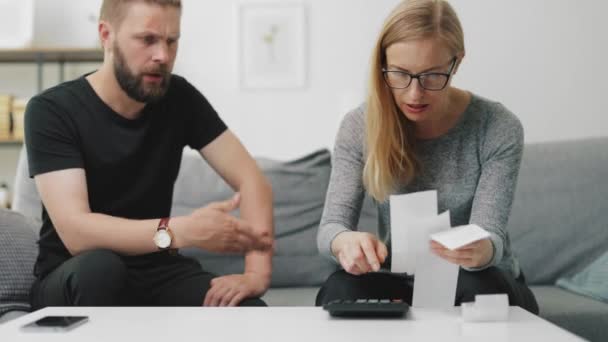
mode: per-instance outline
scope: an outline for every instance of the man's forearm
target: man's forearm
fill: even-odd
[[[76,255],[86,251],[97,249],[108,249],[121,254],[130,255],[144,254],[158,251],[158,247],[154,244],[153,239],[160,219],[138,220],[125,219],[97,213],[82,213],[74,216],[56,226],[59,235],[71,254]],[[184,217],[171,218],[170,227],[186,224]]]
[[[259,178],[244,185],[239,190],[241,197],[241,217],[252,225],[253,229],[258,232],[267,232],[272,237],[274,233],[273,218],[273,200],[271,187],[267,180],[261,175]],[[272,260],[273,250],[263,252],[257,251],[249,252],[245,258],[245,273],[254,273],[266,278],[269,286],[272,269]]]

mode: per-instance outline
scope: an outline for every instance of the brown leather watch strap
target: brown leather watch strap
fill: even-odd
[[[158,226],[157,230],[163,229],[167,229],[169,226],[169,222],[170,218],[168,217],[164,218],[161,218],[161,219]]]
[[[173,236],[169,228],[169,223],[170,217],[164,217],[166,218],[161,218],[161,219],[157,228],[157,232],[159,230],[166,230],[173,240]],[[170,255],[176,255],[177,253],[177,249],[168,247],[170,248],[166,249]]]

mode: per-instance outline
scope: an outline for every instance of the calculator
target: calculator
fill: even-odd
[[[331,316],[340,317],[401,317],[405,315],[409,309],[409,304],[400,299],[359,299],[355,300],[334,300],[323,305],[324,310],[328,311]]]

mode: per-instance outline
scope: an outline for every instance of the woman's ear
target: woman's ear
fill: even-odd
[[[460,66],[465,56],[465,52],[461,52],[457,54],[456,53],[457,62],[456,60],[456,64],[454,67],[454,71],[453,69],[452,75],[455,75],[459,69]]]

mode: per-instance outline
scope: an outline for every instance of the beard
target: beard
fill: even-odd
[[[159,65],[154,68],[150,68],[139,74],[132,73],[127,64],[124,55],[116,43],[114,46],[115,57],[114,62],[114,73],[118,83],[124,92],[132,99],[138,102],[145,103],[150,103],[159,101],[166,93],[168,89],[170,81],[170,73],[166,64]],[[160,83],[152,83],[146,84],[144,81],[144,75],[152,75],[161,77]]]

